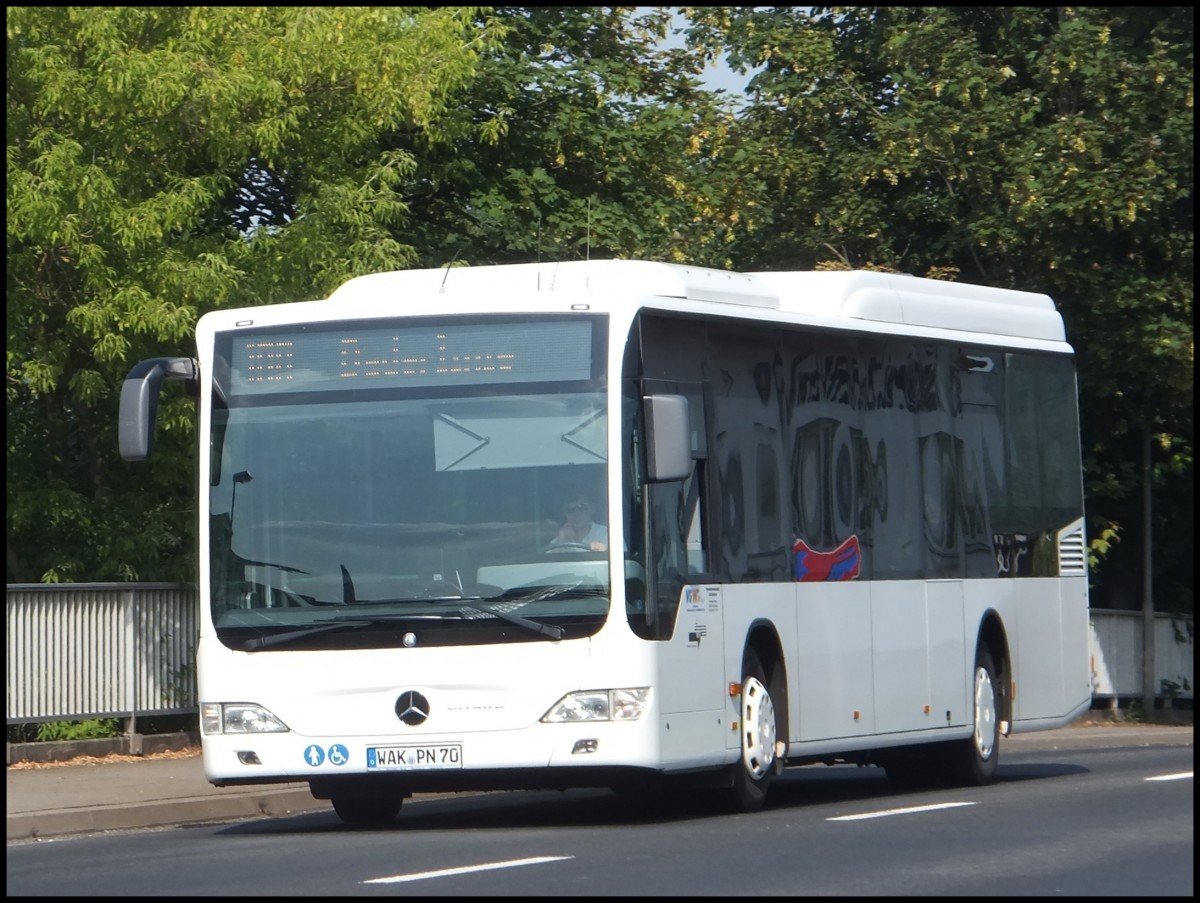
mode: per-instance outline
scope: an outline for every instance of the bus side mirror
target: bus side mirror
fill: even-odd
[[[647,479],[651,482],[662,482],[683,479],[690,475],[692,469],[691,440],[687,398],[677,395],[652,395],[643,398],[646,428]]]
[[[145,461],[151,453],[158,398],[163,378],[186,379],[190,395],[196,393],[198,363],[193,358],[177,357],[172,358],[154,358],[141,361],[130,370],[122,386],[120,397],[118,433],[120,456],[126,461]]]

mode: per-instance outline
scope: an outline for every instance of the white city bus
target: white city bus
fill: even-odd
[[[161,380],[184,378],[199,395],[199,698],[205,775],[216,786],[304,781],[348,823],[387,824],[412,792],[587,786],[700,788],[741,811],[755,811],[783,766],[846,762],[882,766],[895,781],[984,783],[995,776],[1001,735],[1064,725],[1089,706],[1087,576],[1075,373],[1061,318],[1048,296],[874,272],[735,273],[633,260],[396,271],[351,279],[325,300],[207,313],[197,325],[198,358],[152,358],[133,367],[121,391],[121,455],[135,461],[149,455]],[[567,499],[589,498],[608,543],[556,543]]]

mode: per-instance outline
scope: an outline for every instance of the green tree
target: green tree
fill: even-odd
[[[768,226],[738,238],[730,253],[741,268],[877,267],[1049,293],[1060,304],[1079,361],[1090,529],[1100,550],[1116,526],[1126,538],[1098,573],[1100,603],[1137,607],[1138,583],[1121,582],[1141,567],[1141,451],[1146,435],[1154,437],[1155,560],[1162,608],[1192,606],[1193,162],[1193,16],[1191,8],[1019,7],[726,7],[689,9],[692,41],[743,68],[756,67],[748,104],[730,144],[757,161],[769,187]]]
[[[1091,532],[1138,523],[1139,454],[1146,434],[1155,438],[1157,540],[1190,596],[1191,497],[1192,65],[1190,8],[691,8],[690,49],[666,50],[660,44],[676,8],[476,8],[82,8],[9,8],[8,579],[190,578],[194,570],[192,407],[174,385],[163,401],[154,469],[118,463],[114,435],[116,394],[127,366],[141,357],[190,353],[194,320],[207,308],[317,298],[351,274],[407,266],[629,255],[749,269],[871,266],[1044,291],[1059,299],[1081,363]],[[718,52],[758,72],[741,113],[699,88],[699,67]]]
[[[381,140],[400,131],[430,128],[501,34],[477,8],[10,7],[6,10],[8,127],[7,150],[7,580],[191,579],[194,574],[194,435],[191,402],[175,389],[163,396],[155,468],[124,466],[115,453],[116,399],[128,365],[142,357],[194,353],[191,333],[198,315],[214,307],[263,304],[321,296],[350,275],[413,264],[417,252],[394,236],[407,213],[401,188],[415,167],[411,156]]]
[[[696,53],[662,46],[673,12],[667,8],[599,7],[501,7],[493,15],[507,27],[505,45],[483,59],[455,120],[447,116],[438,131],[415,132],[402,144],[418,162],[406,196],[412,216],[402,236],[420,249],[421,263],[435,267],[449,262],[498,263],[618,256],[721,264],[728,260],[723,248],[730,231],[755,203],[733,200],[753,193],[753,175],[731,164],[720,170],[733,117],[698,81],[703,59]]]
[[[191,353],[191,329],[205,309],[319,297],[351,274],[407,266],[615,255],[724,261],[723,238],[740,215],[719,189],[716,162],[732,118],[697,87],[698,56],[659,46],[671,15],[665,8],[424,9],[9,9],[9,517],[9,580],[187,578],[194,572],[193,408],[176,386],[163,397],[155,468],[130,467],[115,458],[115,401],[123,373],[140,357]]]

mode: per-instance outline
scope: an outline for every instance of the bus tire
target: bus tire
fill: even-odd
[[[402,797],[365,797],[349,796],[347,797],[333,797],[331,801],[333,808],[344,824],[362,828],[383,828],[394,822],[400,810],[403,801]]]
[[[763,666],[753,652],[748,652],[744,661],[740,702],[739,721],[741,749],[738,761],[732,766],[733,780],[729,793],[729,802],[734,811],[749,813],[759,811],[764,805],[769,782],[780,766],[777,761],[778,719],[771,691]],[[777,687],[775,695],[783,699]]]
[[[949,744],[946,751],[946,772],[959,785],[978,786],[990,783],[996,778],[999,754],[999,697],[996,680],[996,670],[989,650],[982,645],[977,652],[973,675],[973,729],[971,737]]]

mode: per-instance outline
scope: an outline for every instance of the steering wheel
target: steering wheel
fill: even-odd
[[[591,547],[590,543],[565,541],[563,542],[553,543],[542,549],[542,554],[555,554],[571,552],[590,552],[594,551]]]

